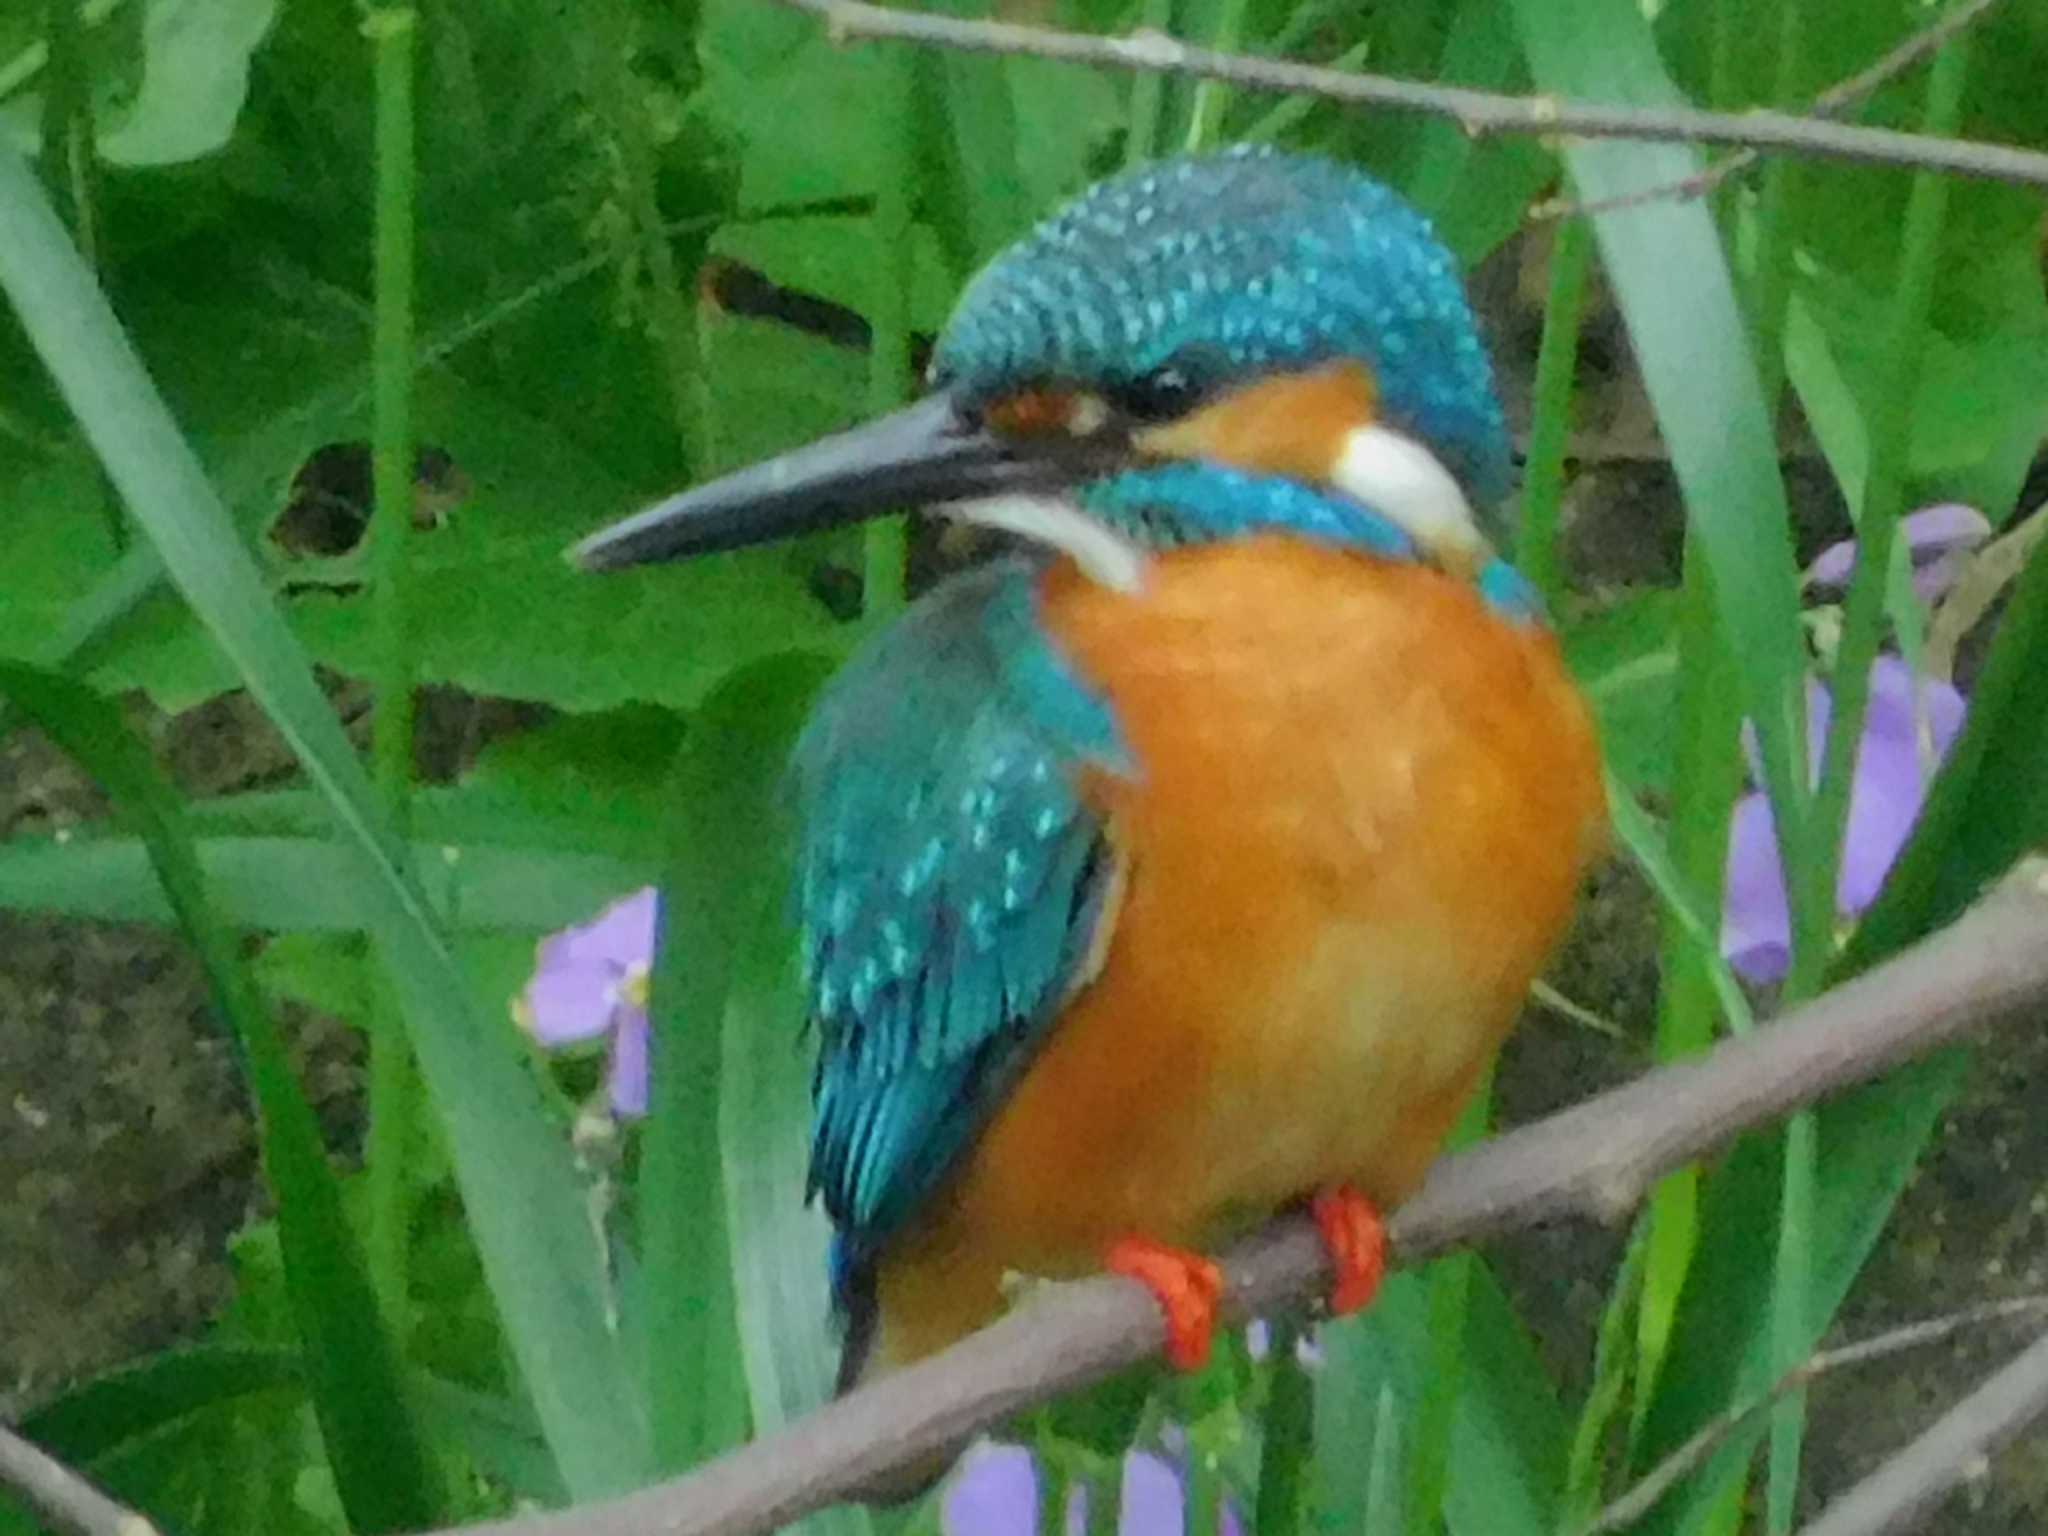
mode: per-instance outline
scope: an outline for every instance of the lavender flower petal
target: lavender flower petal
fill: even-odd
[[[659,905],[657,888],[644,887],[610,904],[592,920],[563,930],[541,943],[540,969],[556,964],[608,964],[621,972],[649,965],[653,952]]]
[[[1738,800],[1731,819],[1721,949],[1731,966],[1747,980],[1763,985],[1781,979],[1789,964],[1790,922],[1777,838],[1767,796],[1754,791]]]
[[[1857,915],[1874,900],[1904,844],[1923,803],[1932,772],[1961,730],[1967,703],[1952,685],[1937,679],[1915,679],[1907,663],[1887,653],[1873,662],[1863,736],[1858,744],[1836,896],[1837,911]],[[1721,950],[1738,972],[1755,983],[1782,978],[1789,959],[1790,928],[1780,855],[1767,797],[1756,791],[1738,801],[1731,824]],[[1831,697],[1823,685],[1809,679],[1808,716],[1810,756],[1816,768],[1833,712]]]
[[[1028,1536],[1035,1531],[1038,1490],[1036,1472],[1030,1452],[1021,1446],[984,1442],[969,1450],[943,1496],[942,1529],[951,1536]]]
[[[1932,774],[1960,731],[1966,707],[1961,694],[1945,681],[1927,678],[1920,683],[1922,709],[1915,708],[1915,680],[1908,665],[1896,656],[1880,656],[1873,667],[1864,735],[1859,745],[1837,895],[1839,910],[1857,914],[1874,900],[1918,817]],[[1931,752],[1924,754],[1920,730],[1923,710]]]
[[[1923,508],[1903,518],[1898,529],[1915,566],[1915,586],[1924,600],[1933,601],[1951,584],[1960,568],[1959,556],[1983,542],[1992,531],[1988,520],[1976,509],[1960,503],[1942,503]],[[1807,585],[1834,590],[1845,588],[1851,580],[1856,562],[1857,540],[1851,538],[1827,547],[1808,567],[1804,577]]]
[[[943,1497],[942,1529],[949,1536],[1032,1536],[1037,1528],[1038,1478],[1031,1452],[1020,1446],[983,1441],[967,1454]],[[1119,1536],[1179,1536],[1183,1523],[1185,1492],[1182,1476],[1172,1463],[1150,1453],[1134,1452],[1125,1458],[1120,1482]],[[1064,1524],[1071,1536],[1081,1536],[1085,1525],[1084,1492],[1074,1489]],[[1225,1507],[1221,1529],[1229,1536],[1241,1536],[1244,1526],[1234,1510]]]
[[[606,966],[568,963],[549,964],[543,944],[543,960],[512,1007],[516,1021],[544,1047],[551,1049],[600,1038],[612,1027],[616,973]]]
[[[638,1006],[623,1003],[616,1012],[616,1024],[608,1070],[608,1094],[615,1114],[624,1119],[642,1118],[646,1115],[649,1101],[649,1074],[650,1029],[648,1015]]]

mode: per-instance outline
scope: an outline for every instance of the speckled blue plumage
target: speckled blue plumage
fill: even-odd
[[[1070,775],[1085,760],[1119,772],[1130,766],[1109,711],[1055,652],[1036,621],[1034,566],[1011,561],[950,580],[869,643],[831,685],[800,740],[794,763],[801,821],[799,888],[809,1009],[820,1031],[811,1180],[840,1232],[834,1267],[843,1306],[869,1252],[911,1213],[1002,1098],[1002,1087],[1029,1057],[1090,940],[1108,861],[1100,828],[1079,802]]]
[[[1481,506],[1497,502],[1507,488],[1511,455],[1489,363],[1453,260],[1420,213],[1367,174],[1331,161],[1242,145],[1222,153],[1164,160],[1103,181],[996,258],[967,288],[933,357],[933,380],[974,396],[1033,381],[1129,382],[1172,362],[1193,376],[1256,374],[1344,357],[1366,359],[1374,369],[1386,418],[1431,446]]]

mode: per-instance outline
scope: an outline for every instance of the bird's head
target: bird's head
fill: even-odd
[[[681,494],[588,538],[571,553],[586,567],[613,567],[751,543],[912,504],[959,503],[962,515],[1034,536],[1098,565],[1103,541],[1138,545],[1200,541],[1289,521],[1289,491],[1351,503],[1429,557],[1466,568],[1484,562],[1483,522],[1505,490],[1509,450],[1490,368],[1454,262],[1420,214],[1370,176],[1325,160],[1244,147],[1150,165],[1098,184],[997,257],[967,288],[933,355],[928,395],[905,409]]]

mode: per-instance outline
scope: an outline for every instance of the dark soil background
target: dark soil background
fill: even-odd
[[[0,912],[0,1416],[10,1417],[83,1375],[193,1336],[228,1295],[225,1239],[263,1207],[245,1098],[195,964],[176,935],[137,926],[55,921]],[[2048,1032],[2020,1029],[1977,1053],[1969,1082],[1832,1335],[1839,1343],[1980,1301],[2043,1291],[2048,1214],[2048,1124],[2035,1095],[2048,1070]],[[1591,590],[1675,580],[1682,510],[1616,321],[1595,311],[1582,357],[1583,411],[1568,526],[1575,584]],[[1866,1472],[2019,1346],[2011,1328],[1967,1331],[1948,1343],[1826,1378],[1813,1390],[1808,1483],[1816,1502]],[[1614,866],[1596,878],[1571,943],[1550,974],[1559,990],[1647,1040],[1656,992],[1654,908],[1633,872]],[[1488,1255],[1508,1277],[1568,1390],[1584,1386],[1595,1323],[1620,1242],[1615,1233],[1567,1227],[1498,1244]],[[1640,1049],[1534,1009],[1503,1061],[1499,1098],[1506,1121],[1529,1119],[1627,1076],[1644,1062]],[[136,705],[186,789],[200,795],[276,782],[290,764],[259,711],[237,695],[169,720]],[[2048,1435],[2023,1442],[1947,1505],[1932,1528],[1983,1536],[2048,1530]],[[61,756],[29,732],[0,743],[0,833],[94,817],[102,802]],[[288,1017],[302,1073],[340,1158],[354,1159],[360,1132],[360,1037],[344,1022],[299,1011]],[[1511,395],[1527,393],[1541,308],[1535,254],[1522,249],[1490,264],[1478,281]],[[1831,481],[1794,426],[1784,438],[1802,555],[1847,530]],[[478,739],[468,701],[434,697],[424,713],[423,748],[443,776]]]

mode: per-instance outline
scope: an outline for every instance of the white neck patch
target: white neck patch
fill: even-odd
[[[1132,594],[1142,589],[1149,556],[1140,546],[1085,512],[1075,502],[1060,496],[1013,493],[949,503],[931,509],[960,521],[1009,532],[1070,556],[1091,581],[1115,591]]]
[[[1352,498],[1396,523],[1435,561],[1453,569],[1476,569],[1491,553],[1467,499],[1457,481],[1429,449],[1393,428],[1376,423],[1354,428],[1347,434],[1330,470],[1331,483]]]

